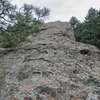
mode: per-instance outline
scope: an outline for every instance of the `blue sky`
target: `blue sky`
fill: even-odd
[[[88,12],[88,11],[90,8],[91,7],[95,8],[95,9],[99,10],[100,6],[100,0],[12,0],[12,2],[10,3],[18,5],[18,7],[21,7],[24,3],[29,4],[34,4],[32,5],[37,6],[43,8],[44,6],[50,9],[51,9],[50,15],[49,19],[46,20],[46,22],[50,22],[59,20],[62,21],[66,21],[68,22],[71,17],[74,16],[79,20],[82,22],[86,16]]]

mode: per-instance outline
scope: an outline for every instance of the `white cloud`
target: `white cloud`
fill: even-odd
[[[46,21],[54,21],[58,20],[65,21],[69,21],[69,19],[73,16],[74,16],[78,19],[82,21],[85,19],[83,18],[87,16],[85,15],[89,12],[88,11],[90,8],[91,7],[95,8],[99,10],[100,6],[100,0],[21,0],[23,1],[17,0],[12,0],[12,3],[15,4],[16,4],[21,7],[24,3],[31,4],[33,4],[35,6],[44,7],[44,6],[51,9],[51,12],[49,20]]]

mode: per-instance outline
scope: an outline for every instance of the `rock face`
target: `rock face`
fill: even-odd
[[[100,100],[100,50],[93,46],[77,42],[75,40],[74,34],[70,24],[66,22],[61,22],[57,21],[59,22],[53,22],[45,24],[41,27],[41,33],[36,37],[29,36],[29,38],[31,42],[25,43],[15,48],[10,48],[6,49],[4,48],[0,48],[0,100]]]
[[[48,23],[46,24],[41,27],[41,30],[46,30],[47,32],[46,31],[47,35],[49,33],[53,34],[52,33],[59,35],[67,36],[69,38],[74,41],[75,41],[74,32],[73,31],[70,23],[57,21],[58,22],[54,22]]]

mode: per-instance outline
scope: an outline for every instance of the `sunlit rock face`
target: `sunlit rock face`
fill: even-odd
[[[56,22],[46,23],[39,28],[41,28],[41,32],[37,37],[29,36],[29,38],[31,42],[27,42],[23,43],[15,48],[0,48],[0,100],[100,100],[100,53],[99,49],[94,46],[85,44],[78,42],[75,41],[74,33],[71,27],[71,24],[67,22],[62,22],[58,21]]]

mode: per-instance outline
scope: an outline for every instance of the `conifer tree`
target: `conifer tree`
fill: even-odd
[[[74,33],[77,41],[82,42],[88,44],[94,45],[98,47],[100,50],[100,9],[99,11],[91,7],[88,11],[87,16],[85,18],[84,22],[80,22],[76,19],[78,18],[73,17],[71,18],[70,23],[71,23],[74,30]]]
[[[34,5],[25,4],[18,10],[16,5],[12,5],[11,2],[12,1],[6,0],[0,0],[0,35],[2,36],[2,40],[1,38],[0,41],[4,43],[6,45],[11,46],[15,46],[21,42],[25,41],[26,39],[27,41],[28,35],[29,35],[33,33],[34,32],[36,33],[40,31],[39,26],[39,24],[43,23],[45,17],[49,16],[50,12],[50,9],[49,9],[45,7],[40,9],[40,8],[32,6]],[[33,16],[37,16],[36,18]]]

